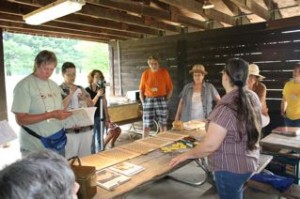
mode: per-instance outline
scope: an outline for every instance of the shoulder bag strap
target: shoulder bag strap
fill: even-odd
[[[42,137],[42,136],[39,135],[35,132],[27,127],[23,126],[21,127],[29,134],[39,139],[43,138]]]

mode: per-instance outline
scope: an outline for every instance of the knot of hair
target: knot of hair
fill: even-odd
[[[243,87],[244,85],[243,81],[239,80],[235,80],[234,82],[234,86],[235,85],[239,87]]]

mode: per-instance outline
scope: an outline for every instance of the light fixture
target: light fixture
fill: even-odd
[[[38,25],[61,17],[75,12],[79,10],[81,10],[82,6],[85,5],[85,0],[58,0],[54,2],[38,9],[34,11],[23,16],[23,20],[28,24],[34,25]]]
[[[214,7],[214,4],[209,0],[205,0],[202,8],[205,9],[210,9]]]

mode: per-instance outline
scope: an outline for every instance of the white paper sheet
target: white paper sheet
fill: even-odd
[[[97,108],[98,107],[86,107],[88,108],[84,108],[72,109],[68,111],[72,112],[72,115],[64,120],[63,119],[63,124],[66,129],[76,127],[74,126],[80,127],[89,126],[94,124],[94,115]]]

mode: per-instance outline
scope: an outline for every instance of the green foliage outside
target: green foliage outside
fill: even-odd
[[[108,73],[109,65],[108,45],[107,44],[70,39],[47,37],[19,34],[5,32],[3,33],[4,51],[4,62],[6,75],[26,75],[32,72],[35,56],[42,50],[49,50],[54,52],[57,56],[58,62],[56,74],[60,73],[61,65],[67,61],[73,62],[76,66],[78,73],[88,73],[94,69],[98,69],[105,73]]]

